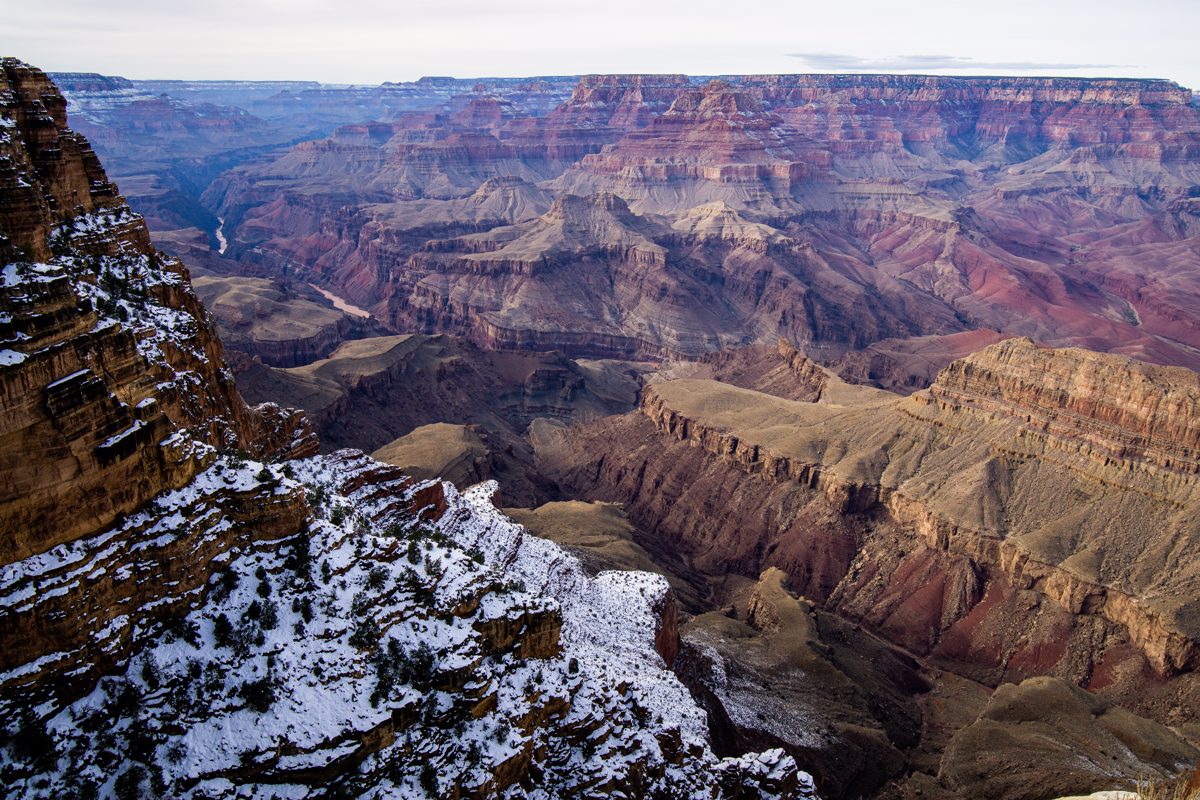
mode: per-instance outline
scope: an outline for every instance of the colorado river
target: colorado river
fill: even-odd
[[[228,245],[226,238],[223,232],[224,218],[218,217],[219,224],[215,231],[215,236],[218,242],[218,254],[224,254]]]
[[[333,302],[334,306],[340,310],[355,316],[366,318],[371,316],[369,312],[348,302],[339,296],[322,288],[310,283],[311,287],[320,293],[326,298]]]

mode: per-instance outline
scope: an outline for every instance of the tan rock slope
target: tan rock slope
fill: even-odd
[[[803,591],[912,650],[945,660],[989,683],[1051,672],[1112,693],[1168,719],[1185,720],[1194,714],[1200,651],[1200,531],[1197,434],[1200,379],[1192,372],[1077,350],[1052,350],[1012,338],[944,368],[931,388],[906,398],[841,382],[830,374],[817,402],[797,402],[709,380],[682,379],[649,384],[640,409],[650,425],[633,417],[535,437],[542,464],[585,496],[626,502],[633,519],[668,549],[676,545],[702,569],[713,572],[723,563],[745,574],[772,563],[783,567]]]
[[[940,776],[949,796],[984,798],[988,800],[1034,800],[1070,793],[1120,789],[1132,790],[1144,785],[1173,779],[1196,764],[1200,751],[1163,725],[1138,717],[1058,678],[1031,678],[1018,685],[1008,684],[998,688],[977,720],[952,739],[943,758]]]
[[[242,393],[255,402],[271,400],[303,408],[313,421],[327,451],[350,446],[372,453],[423,426],[440,423],[474,426],[488,453],[485,472],[502,483],[507,504],[536,505],[549,499],[548,488],[532,469],[532,453],[524,432],[532,420],[540,417],[579,422],[636,407],[639,372],[648,367],[621,362],[573,360],[555,352],[492,352],[455,337],[402,334],[345,342],[326,358],[286,370],[255,364],[237,376]],[[442,438],[451,448],[438,456],[431,447],[439,437],[426,438],[423,457],[408,466],[433,468],[435,461],[448,466],[460,448]]]
[[[377,460],[396,465],[406,473],[422,480],[439,479],[449,481],[462,489],[491,478],[491,453],[477,432],[467,426],[447,423],[433,423],[421,426],[376,450],[371,456]]]
[[[828,391],[820,404],[797,404],[713,383],[669,382],[648,388],[642,408],[664,430],[772,478],[805,481],[847,510],[880,504],[900,523],[922,534],[929,545],[1005,565],[1015,583],[1040,586],[1070,611],[1088,611],[1125,625],[1161,673],[1195,669],[1200,663],[1200,621],[1193,608],[1200,593],[1200,491],[1200,415],[1200,377],[1188,370],[1164,368],[1080,351],[1048,351],[1020,338],[999,344],[945,368],[929,391],[898,402],[884,393],[845,388],[843,397]]]
[[[299,366],[326,357],[344,341],[382,334],[386,331],[377,323],[340,310],[312,287],[262,278],[219,275],[203,275],[193,279],[193,287],[207,309],[216,317],[226,349],[244,354],[244,358],[258,358],[267,365],[279,367]]]

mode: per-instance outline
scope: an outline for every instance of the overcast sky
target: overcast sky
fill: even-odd
[[[880,71],[955,74],[1055,74],[1085,76],[1164,77],[1200,89],[1200,0],[710,0],[597,0],[588,3],[569,0],[432,0],[425,2],[290,0],[52,0],[37,2],[16,0],[0,16],[0,48],[49,71],[89,71],[135,78],[205,78],[292,79],[368,83],[440,75],[464,77],[569,74],[596,72],[684,72],[689,74]]]

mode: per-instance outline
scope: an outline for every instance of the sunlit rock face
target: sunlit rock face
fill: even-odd
[[[1194,616],[1198,493],[1195,435],[1200,386],[1195,372],[1081,350],[1042,348],[1025,339],[1008,339],[946,366],[929,388],[906,397],[842,382],[833,374],[781,352],[775,372],[727,369],[724,377],[749,377],[763,392],[711,379],[681,378],[646,385],[639,412],[573,427],[539,424],[532,433],[540,464],[586,499],[620,502],[665,551],[680,552],[705,573],[753,576],[770,565],[787,572],[796,590],[906,648],[991,685],[1048,674],[1064,677],[1172,725],[1195,719],[1200,633]]]

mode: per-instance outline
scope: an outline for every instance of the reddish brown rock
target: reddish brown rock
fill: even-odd
[[[746,575],[768,564],[782,567],[799,589],[916,652],[930,655],[988,683],[1052,672],[1087,685],[1096,669],[1097,687],[1164,719],[1186,719],[1196,682],[1200,635],[1189,612],[1196,598],[1188,543],[1195,538],[1195,448],[1186,445],[1194,416],[1181,409],[1197,397],[1196,374],[1097,354],[1039,349],[1025,340],[1008,340],[945,368],[931,389],[907,399],[829,379],[819,402],[799,403],[707,381],[678,380],[652,384],[643,392],[643,412],[653,425],[630,417],[534,437],[541,464],[589,498],[624,501],[652,547],[679,548],[698,568],[715,575],[730,569]],[[1099,665],[1121,652],[1122,666]],[[1071,385],[1071,400],[1054,387]]]
[[[207,195],[233,228],[234,250],[266,274],[300,269],[401,328],[462,333],[492,347],[565,349],[576,354],[689,356],[786,338],[825,362],[845,361],[847,373],[908,391],[924,385],[965,343],[944,337],[988,330],[1056,345],[1115,351],[1153,362],[1197,366],[1197,206],[1189,194],[1200,177],[1200,121],[1188,91],[1166,81],[938,77],[932,76],[732,76],[700,86],[678,76],[588,76],[563,106],[546,116],[522,115],[490,95],[472,93],[450,116],[425,115],[355,130],[222,177]],[[619,231],[607,246],[539,247],[537,215],[567,196],[619,196],[664,253],[650,263],[631,258]],[[467,199],[494,179],[518,180],[537,188],[503,205]],[[518,245],[520,258],[476,258]],[[846,354],[879,342],[885,343],[861,359]],[[570,316],[556,312],[558,298],[573,308]]]
[[[302,495],[275,496],[263,488],[205,492],[186,508],[198,517],[188,537],[164,539],[153,515],[133,517],[154,496],[190,485],[221,451],[241,450],[262,458],[315,454],[317,442],[306,418],[271,403],[249,408],[235,388],[211,319],[191,290],[186,267],[154,250],[141,217],[128,210],[83,138],[66,127],[63,98],[41,72],[9,58],[1,66],[7,90],[0,102],[0,118],[16,121],[0,130],[11,163],[32,167],[0,190],[7,203],[0,212],[0,253],[5,263],[0,289],[0,397],[0,564],[6,571],[6,602],[0,620],[8,646],[1,669],[21,686],[73,673],[65,693],[76,693],[128,656],[133,620],[160,618],[194,599],[228,551],[295,532],[308,512]],[[202,512],[219,507],[228,525]],[[90,569],[82,570],[75,560],[91,558]]]

